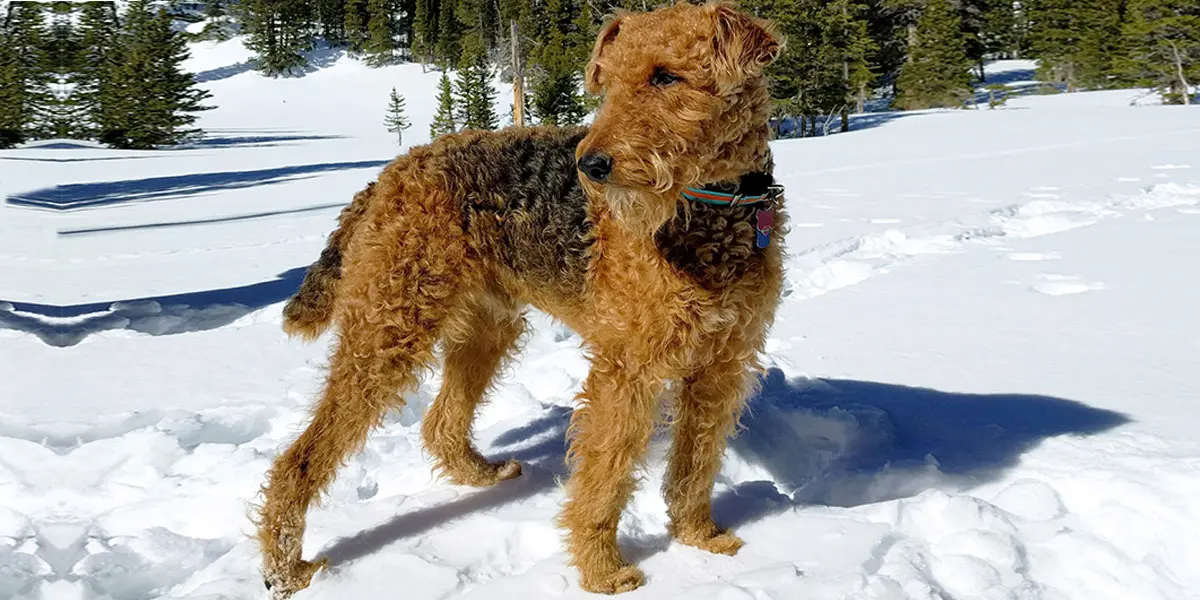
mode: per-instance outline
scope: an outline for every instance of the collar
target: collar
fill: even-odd
[[[744,175],[735,183],[723,183],[711,184],[700,187],[685,187],[682,194],[685,199],[705,204],[723,206],[739,206],[774,202],[782,197],[784,190],[782,186],[775,183],[772,175],[768,173],[755,172]]]

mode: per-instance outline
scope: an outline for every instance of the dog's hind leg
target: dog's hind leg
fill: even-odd
[[[338,467],[364,444],[369,431],[378,424],[386,409],[404,403],[398,395],[415,387],[421,370],[432,362],[435,343],[446,315],[476,269],[470,268],[465,239],[457,225],[453,206],[437,188],[429,187],[411,196],[416,199],[386,202],[364,217],[363,228],[348,249],[343,277],[344,296],[338,303],[339,342],[331,360],[328,381],[308,427],[274,463],[270,471],[259,516],[258,535],[263,555],[264,581],[275,598],[284,598],[307,586],[320,565],[302,559],[302,544],[308,508],[334,478]]]
[[[718,529],[711,515],[713,485],[723,454],[748,390],[748,370],[742,360],[726,359],[709,365],[686,379],[677,400],[674,440],[664,485],[664,495],[667,500],[671,535],[681,543],[716,553],[733,555],[741,548],[742,542],[736,535]]]
[[[454,482],[462,485],[485,486],[521,475],[521,465],[515,461],[489,462],[476,449],[471,441],[472,425],[477,410],[502,363],[514,347],[525,326],[524,320],[513,302],[496,293],[473,294],[455,310],[447,321],[443,338],[445,352],[442,389],[423,419],[422,432],[426,448],[432,455],[441,471]]]

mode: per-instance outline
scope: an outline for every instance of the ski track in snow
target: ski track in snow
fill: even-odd
[[[833,242],[817,247],[793,252],[787,277],[790,285],[784,292],[802,299],[815,297],[862,282],[872,277],[889,272],[898,265],[923,257],[962,252],[973,246],[989,246],[1003,251],[1002,240],[1036,238],[1091,225],[1104,220],[1144,211],[1171,208],[1186,211],[1200,203],[1200,186],[1172,184],[1155,184],[1136,196],[1114,198],[1104,202],[1058,201],[1056,195],[998,209],[977,217],[966,217],[945,223],[906,229],[892,229]],[[1049,281],[1033,286],[1036,291],[1051,295],[1067,294],[1102,288],[1104,284],[1057,281],[1050,275]],[[1058,259],[1057,253],[1043,254],[1009,253],[1007,258],[1019,261]]]

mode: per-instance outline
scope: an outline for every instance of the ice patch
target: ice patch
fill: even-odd
[[[1105,284],[1101,282],[1094,282],[1084,281],[1080,275],[1042,274],[1038,276],[1042,281],[1030,285],[1031,289],[1043,294],[1053,296],[1072,295],[1106,288]]]

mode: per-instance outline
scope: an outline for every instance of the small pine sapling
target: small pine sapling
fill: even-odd
[[[1005,106],[1007,99],[1008,86],[1002,84],[991,84],[985,87],[988,93],[988,105],[989,109]]]
[[[385,124],[389,132],[397,134],[398,138],[398,144],[403,146],[403,131],[411,127],[411,122],[405,114],[405,100],[403,96],[398,94],[395,88],[391,88],[390,99],[388,111],[385,120]]]

